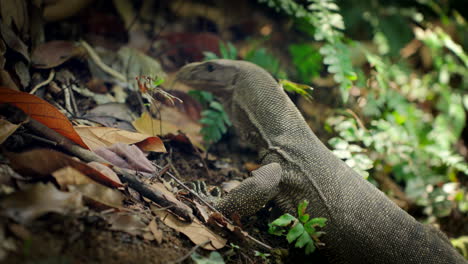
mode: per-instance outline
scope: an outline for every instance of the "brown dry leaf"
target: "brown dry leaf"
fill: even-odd
[[[28,48],[24,42],[15,34],[11,28],[4,23],[0,21],[0,34],[3,39],[5,43],[10,49],[14,50],[19,53],[29,62],[30,59],[29,56]]]
[[[72,191],[76,190],[81,193],[86,197],[93,200],[101,205],[104,205],[105,209],[112,208],[121,208],[124,197],[120,192],[109,188],[98,183],[92,180],[83,174],[79,171],[71,167],[66,167],[53,172],[52,174],[62,188],[66,188]]]
[[[108,147],[116,143],[133,144],[138,143],[137,146],[140,144],[145,147],[145,151],[162,152],[166,152],[165,146],[162,141],[159,137],[153,137],[139,133],[133,132],[128,131],[116,128],[107,127],[103,127],[75,126],[75,130],[80,136],[87,145],[93,150],[103,147]]]
[[[68,166],[53,172],[52,174],[61,188],[62,189],[67,189],[66,187],[70,185],[78,185],[82,184],[97,183],[88,177],[87,177],[77,170],[71,167]]]
[[[123,205],[124,196],[118,191],[107,187],[100,184],[91,183],[89,184],[85,184],[69,186],[69,189],[73,191],[77,191],[83,194],[84,197],[93,200],[91,201],[87,200],[91,205],[92,203],[93,208],[100,210],[105,210],[111,208],[116,208],[121,209]]]
[[[110,179],[115,182],[122,184],[122,183],[119,177],[118,176],[112,169],[105,165],[101,163],[93,161],[94,162],[88,162],[87,165],[95,169],[105,175]]]
[[[134,214],[124,213],[116,213],[108,216],[107,219],[108,223],[111,224],[110,230],[122,231],[128,233],[132,235],[142,235],[148,231],[148,227],[147,226],[138,215]]]
[[[82,9],[95,0],[56,0],[54,1],[45,1],[45,5],[43,11],[43,16],[46,21],[56,21],[64,19],[72,16],[79,12]]]
[[[61,214],[65,214],[82,211],[84,208],[82,204],[82,195],[77,192],[63,192],[58,190],[51,184],[45,184],[39,183],[26,190],[18,191],[6,197],[0,201],[0,209],[9,217],[21,223],[27,223],[47,213],[53,212]]]
[[[168,190],[164,184],[159,182],[155,182],[150,185],[153,187],[153,188],[163,193],[164,198],[174,203],[179,207],[183,208],[188,211],[192,213],[192,209],[188,206],[175,198],[174,194]]]
[[[0,13],[4,23],[10,27],[14,24],[17,29],[22,33],[26,33],[28,27],[29,21],[28,12],[28,8],[25,0],[18,0],[14,1],[8,0],[0,0]]]
[[[152,211],[163,221],[163,223],[176,230],[184,234],[193,242],[197,245],[201,245],[207,241],[211,241],[211,243],[205,244],[202,248],[209,250],[217,250],[222,248],[226,245],[226,240],[215,233],[202,224],[200,222],[198,219],[194,219],[194,221],[190,223],[185,222],[181,221],[171,214],[156,207],[152,205],[151,206]]]
[[[156,219],[152,219],[148,226],[150,230],[153,235],[155,240],[156,240],[157,244],[162,244],[163,234],[162,230],[159,229],[155,220]]]
[[[0,144],[2,144],[10,135],[14,133],[19,126],[19,125],[14,124],[9,122],[9,121],[2,119],[0,119]]]
[[[62,64],[72,58],[77,57],[83,56],[87,53],[80,45],[70,41],[66,41],[54,40],[42,44],[36,47],[32,53],[32,66],[36,68],[42,69],[46,69],[53,68]]]
[[[18,91],[20,90],[16,83],[15,82],[11,77],[10,73],[8,71],[1,69],[0,70],[0,86],[8,87],[13,90]]]
[[[85,148],[88,148],[75,131],[70,121],[53,106],[46,101],[38,97],[25,92],[21,92],[10,89],[4,87],[0,87],[0,103],[9,103],[21,109],[32,118],[71,140],[77,144]]]
[[[15,153],[7,153],[6,156],[10,160],[11,166],[15,171],[24,176],[39,177],[45,177],[57,170],[65,167],[70,166],[78,170],[95,181],[110,187],[118,188],[123,186],[121,182],[117,182],[93,168],[82,162],[78,161],[67,155],[53,150],[45,149],[38,149],[17,154]]]
[[[162,121],[152,118],[148,112],[144,112],[139,118],[132,122],[137,131],[144,134],[153,136],[166,134],[170,133],[177,134],[179,129],[174,125],[166,121]]]
[[[154,136],[154,135],[177,134],[179,130],[185,133],[192,143],[199,148],[204,149],[202,143],[203,142],[202,137],[199,132],[201,128],[201,125],[194,121],[190,119],[187,115],[180,112],[173,108],[167,107],[162,107],[160,111],[162,117],[162,121],[160,120],[151,118],[150,114],[146,112],[143,113],[141,117],[134,121],[132,123],[137,130],[141,133]]]
[[[122,143],[118,143],[109,147],[99,148],[94,151],[95,153],[103,158],[110,163],[118,167],[131,169],[134,170],[151,173],[156,173],[156,167],[148,160],[146,156],[137,146],[133,145],[129,145]]]

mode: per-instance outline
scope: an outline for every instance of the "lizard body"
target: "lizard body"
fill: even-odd
[[[286,212],[295,214],[297,205],[305,199],[311,202],[307,211],[312,217],[324,217],[328,219],[321,241],[326,244],[323,250],[333,263],[466,263],[462,256],[458,254],[444,234],[434,228],[421,224],[391,201],[380,191],[335,156],[315,135],[308,126],[297,108],[270,74],[261,68],[249,62],[226,60],[214,60],[206,62],[189,64],[182,68],[176,79],[197,89],[209,91],[219,98],[241,138],[255,145],[259,151],[263,167],[253,172],[251,177],[245,180],[217,204],[218,209],[228,216],[236,211],[242,216],[253,214],[272,199]]]

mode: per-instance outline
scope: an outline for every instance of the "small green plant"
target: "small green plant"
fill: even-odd
[[[190,91],[189,94],[202,104],[203,109],[204,109],[201,113],[201,118],[199,121],[203,126],[200,132],[206,144],[210,145],[220,140],[223,134],[227,133],[227,127],[232,125],[223,107],[219,102],[215,101],[213,94],[205,91],[200,91]]]
[[[211,252],[208,258],[202,256],[195,252],[191,255],[192,260],[197,264],[223,264],[225,263],[222,257],[218,252],[214,251],[215,252]]]
[[[295,217],[289,214],[284,214],[269,224],[269,228],[268,233],[279,236],[284,236],[287,230],[286,239],[290,244],[296,242],[294,247],[301,248],[305,248],[305,253],[309,254],[315,251],[317,245],[322,245],[318,238],[325,232],[317,231],[317,227],[323,228],[326,224],[326,218],[319,217],[310,219],[310,215],[305,212],[309,202],[305,200],[298,205],[298,218]]]
[[[259,257],[264,261],[268,263],[269,261],[268,262],[268,257],[272,255],[271,254],[260,252],[255,250],[254,253],[255,251],[255,256],[258,257]]]

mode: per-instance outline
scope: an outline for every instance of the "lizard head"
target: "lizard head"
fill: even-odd
[[[208,91],[218,96],[232,94],[227,91],[232,91],[236,83],[239,71],[239,67],[235,61],[220,59],[222,60],[214,60],[203,62],[191,63],[180,69],[176,76],[176,81],[178,81],[188,85],[196,89]]]

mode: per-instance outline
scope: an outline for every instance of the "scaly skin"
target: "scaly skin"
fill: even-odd
[[[328,219],[321,241],[325,243],[323,250],[332,263],[466,263],[462,256],[453,248],[447,238],[438,230],[421,224],[391,201],[380,191],[364,179],[326,148],[310,129],[296,107],[270,74],[250,62],[226,60],[214,60],[206,62],[189,64],[182,68],[177,76],[177,80],[198,89],[212,92],[220,99],[241,138],[258,147],[263,167],[253,173],[253,177],[246,180],[237,188],[227,195],[217,206],[226,216],[236,212],[243,216],[253,214],[272,198],[286,212],[295,214],[297,205],[306,198],[310,203],[307,212],[313,217],[324,217]]]

